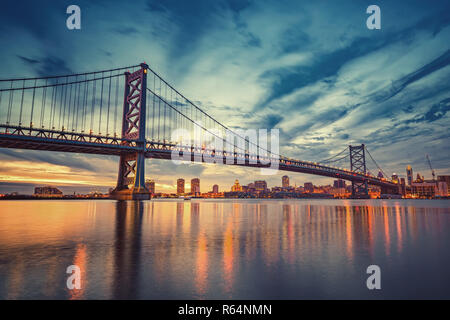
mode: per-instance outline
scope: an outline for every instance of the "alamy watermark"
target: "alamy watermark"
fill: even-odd
[[[71,265],[67,267],[66,272],[68,274],[70,274],[66,282],[66,285],[69,290],[77,289],[81,289],[81,271],[79,266],[75,265]]]
[[[66,25],[69,30],[72,30],[77,29],[77,30],[81,29],[81,10],[79,6],[77,5],[71,5],[67,7],[66,12],[66,13],[71,15],[66,19]]]
[[[381,270],[379,266],[377,265],[370,265],[369,267],[368,265],[366,272],[367,274],[371,274],[368,278],[366,282],[366,285],[369,290],[377,289],[381,289]]]
[[[366,10],[367,15],[368,14],[372,14],[367,18],[366,23],[366,25],[369,30],[377,29],[381,29],[381,10],[379,6],[375,5],[370,5]]]

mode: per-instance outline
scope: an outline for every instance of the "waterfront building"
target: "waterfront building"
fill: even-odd
[[[419,183],[424,182],[424,178],[420,176],[420,173],[417,173],[417,176],[415,181],[413,182]]]
[[[398,184],[399,182],[399,178],[397,174],[395,173],[393,173],[392,178],[392,182]]]
[[[288,188],[289,186],[289,177],[286,175],[282,177],[282,187],[284,188]]]
[[[185,180],[181,178],[177,180],[177,195],[183,195],[185,192]]]
[[[212,188],[212,193],[216,194],[219,193],[219,186],[216,184],[214,184]]]
[[[409,165],[408,164],[406,171],[407,176],[407,180],[408,186],[411,186],[413,182],[413,171],[411,166]]]
[[[255,181],[254,186],[255,184],[255,190],[261,192],[265,192],[267,189],[267,182],[263,180],[257,180],[259,181]]]
[[[309,193],[313,193],[314,191],[314,187],[313,183],[309,182],[305,182],[304,185],[304,191]]]
[[[236,179],[234,184],[231,188],[231,191],[234,192],[240,192],[242,191],[242,187],[239,183],[239,181],[240,180]]]
[[[200,193],[200,179],[198,178],[193,178],[195,179],[191,179],[191,193],[194,195],[199,195]]]
[[[406,196],[406,183],[405,178],[400,178],[399,188],[399,192],[402,196]]]
[[[145,185],[147,189],[148,189],[151,194],[155,194],[155,181],[151,179],[147,179],[149,180],[146,180]]]
[[[336,180],[334,180],[333,187],[336,188],[345,188],[346,186],[346,182],[344,180],[340,179]]]
[[[35,187],[34,194],[35,196],[40,197],[60,197],[64,194],[58,188],[50,186],[45,186],[43,187]]]
[[[445,182],[447,185],[447,194],[449,194],[450,196],[450,175],[439,175],[437,178],[438,182]]]
[[[422,181],[424,182],[416,182],[412,183],[412,196],[415,198],[425,198],[429,199],[434,197],[436,195],[436,191],[437,187],[435,182],[431,182],[427,181],[428,182]]]
[[[444,181],[437,181],[437,192],[436,194],[437,196],[446,197],[449,195],[448,190],[448,184]]]

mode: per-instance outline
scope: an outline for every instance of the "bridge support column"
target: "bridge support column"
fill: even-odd
[[[150,192],[145,186],[145,157],[146,139],[145,135],[146,103],[147,75],[147,70],[148,66],[145,64],[141,64],[141,68],[137,71],[133,73],[125,72],[125,85],[123,115],[122,126],[122,138],[125,139],[121,144],[137,147],[138,152],[125,152],[120,155],[119,165],[119,169],[117,185],[111,195],[112,198],[120,200],[143,200],[150,199]]]
[[[351,171],[358,172],[366,175],[365,149],[365,145],[363,144],[359,146],[349,146],[350,156],[350,165]],[[370,198],[368,192],[368,185],[367,180],[361,181],[356,181],[352,180],[352,198],[359,199],[366,199]]]

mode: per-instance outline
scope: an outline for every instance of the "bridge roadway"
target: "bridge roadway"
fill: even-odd
[[[0,148],[15,148],[37,150],[81,153],[119,156],[123,153],[132,153],[142,150],[136,145],[136,141],[124,139],[117,137],[96,135],[92,134],[14,126],[6,125],[0,125]],[[357,182],[367,181],[371,185],[376,185],[388,190],[397,190],[397,184],[366,174],[358,173],[345,169],[322,165],[317,163],[280,157],[278,170],[318,175]],[[174,144],[152,141],[147,141],[145,151],[146,158],[171,160],[173,149],[182,150]],[[233,155],[233,163],[225,163],[226,152],[218,152],[219,159],[218,163],[258,168],[270,166],[264,165],[260,162],[253,163],[257,156],[235,153]],[[194,161],[195,153],[215,154],[215,150],[208,150],[187,146],[182,149],[191,153],[191,161]],[[263,158],[266,164],[269,158]],[[277,161],[274,157],[272,160]]]

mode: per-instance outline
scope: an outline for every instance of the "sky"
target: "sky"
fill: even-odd
[[[429,154],[436,174],[450,174],[450,80],[450,1],[442,1],[293,1],[208,0],[196,1],[153,0],[117,1],[106,0],[88,1],[16,1],[4,0],[0,12],[0,78],[58,75],[133,65],[144,61],[187,97],[200,103],[217,120],[232,128],[278,128],[280,132],[280,153],[297,159],[313,161],[329,158],[351,144],[366,144],[371,154],[387,174],[397,173],[404,177],[406,165],[411,165],[415,171],[432,178],[425,156]],[[106,189],[115,185],[119,159],[112,157],[0,148],[0,192],[16,191],[31,192],[34,185],[61,185],[66,192]],[[270,186],[281,185],[282,172],[272,176],[264,176],[256,169],[214,165],[188,164],[177,166],[171,162],[151,159],[146,161],[146,177],[156,180],[156,192],[174,192],[177,178],[201,178],[201,192],[209,191],[214,183],[218,183],[221,190],[229,190],[236,177],[243,184],[262,179],[267,180]],[[73,3],[81,8],[81,30],[69,30],[66,26],[66,8]],[[381,30],[368,30],[366,8],[374,3],[381,8]],[[289,173],[291,184],[303,185],[304,181],[331,185],[332,179],[310,175]]]

